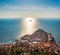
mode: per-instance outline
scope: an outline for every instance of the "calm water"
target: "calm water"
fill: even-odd
[[[22,29],[22,27],[21,23],[22,19],[0,19],[0,42],[2,42],[6,43],[10,41],[13,41],[16,37],[17,39],[17,37],[20,33]],[[48,32],[52,33],[52,34],[59,45],[60,45],[60,19],[38,19],[38,24],[39,28],[40,28]]]
[[[60,19],[42,19],[38,21],[39,23],[39,27],[43,29],[48,32],[52,33],[53,36],[57,42],[60,47]]]
[[[17,39],[17,35],[20,34],[21,28],[21,20],[19,19],[3,19],[5,20],[1,19],[0,20],[0,42],[2,42],[6,43],[15,39],[16,37]]]

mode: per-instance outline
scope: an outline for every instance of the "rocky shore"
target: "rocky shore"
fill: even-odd
[[[57,44],[56,41],[52,35],[52,34],[45,31],[41,29],[36,30],[34,33],[33,33],[30,35],[27,34],[23,36],[19,39],[15,40],[16,41],[10,44],[6,44],[0,45],[0,55],[32,55],[30,54],[35,55],[33,54],[38,55],[47,55],[45,54],[50,55],[59,55],[60,53],[60,49]]]
[[[47,33],[47,32],[41,29],[36,30],[35,32],[30,35],[26,35],[22,36],[21,41],[23,44],[24,45],[30,45],[31,48],[32,46],[34,47],[38,46],[36,47],[43,49],[44,52],[48,52],[46,51],[58,53],[60,50],[54,38],[51,33]]]

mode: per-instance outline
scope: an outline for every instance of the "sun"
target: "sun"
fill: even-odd
[[[33,24],[34,20],[34,18],[26,18],[26,24],[29,28],[30,25],[30,28]]]
[[[34,18],[26,18],[28,22],[30,22],[34,21]]]

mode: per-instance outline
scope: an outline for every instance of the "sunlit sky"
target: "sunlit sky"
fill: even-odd
[[[0,0],[0,18],[19,18],[30,17],[43,18],[60,18],[60,0]]]

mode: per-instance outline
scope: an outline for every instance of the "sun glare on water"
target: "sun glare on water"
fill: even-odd
[[[38,19],[34,18],[26,17],[28,18],[24,18],[22,22],[22,26],[23,32],[22,30],[22,35],[25,34],[32,34],[36,29],[37,24],[37,20]]]

